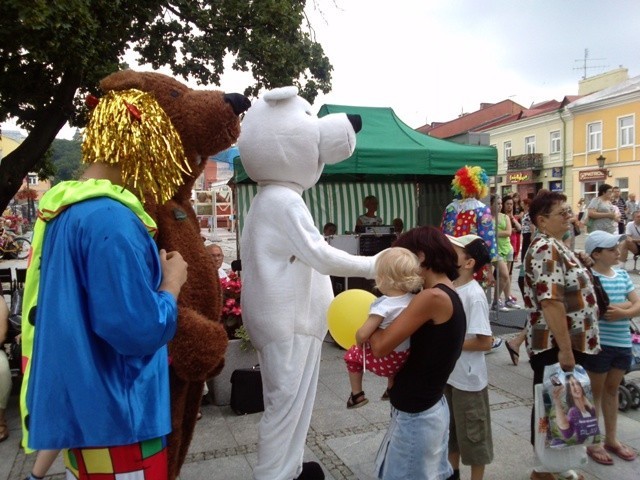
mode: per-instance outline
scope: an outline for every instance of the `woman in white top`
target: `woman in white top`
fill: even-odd
[[[382,218],[376,215],[376,212],[378,208],[378,199],[372,195],[368,195],[363,201],[363,205],[366,209],[366,213],[358,217],[356,223],[356,227],[371,226],[377,226],[383,224]]]
[[[598,196],[591,201],[588,206],[588,217],[587,228],[589,233],[596,230],[602,230],[612,234],[617,233],[617,224],[620,218],[620,213],[617,207],[611,201],[613,189],[611,185],[605,183],[599,186],[598,191]]]

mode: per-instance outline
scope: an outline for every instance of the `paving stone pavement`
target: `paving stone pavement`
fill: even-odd
[[[354,479],[371,480],[375,478],[373,467],[376,453],[388,424],[389,404],[379,398],[386,387],[386,380],[371,374],[365,375],[364,386],[370,404],[354,410],[346,410],[349,382],[342,358],[344,352],[328,337],[324,343],[317,397],[305,451],[305,460],[315,460],[321,464],[328,480]],[[522,348],[520,365],[512,366],[507,350],[503,347],[486,357],[490,381],[489,393],[495,459],[485,470],[485,478],[492,480],[527,480],[536,461],[529,442],[532,373]],[[232,480],[249,479],[257,458],[257,432],[261,413],[237,417],[227,406],[203,405],[203,419],[198,423],[190,450],[181,474],[181,480],[204,480],[215,479]],[[20,435],[16,395],[13,395],[7,413],[12,436],[0,445],[0,480],[21,480],[29,473],[34,457],[24,455],[18,444]],[[590,461],[580,471],[587,480],[640,479],[640,460],[628,463],[614,457],[615,465],[607,467]],[[640,410],[631,410],[619,414],[618,433],[622,441],[640,451]],[[499,332],[494,327],[494,332],[506,340],[515,334],[522,323],[522,312],[499,314],[494,320],[509,327]],[[216,233],[229,262],[235,258],[235,235]],[[63,466],[58,458],[47,478],[64,479]],[[640,383],[640,372],[631,372],[625,378]],[[633,282],[640,288],[640,275],[632,274]],[[462,478],[469,478],[469,468],[462,467]],[[16,262],[2,262],[0,266],[22,266]],[[581,249],[584,241],[579,237],[576,248]],[[629,269],[633,266],[631,261],[626,265]]]

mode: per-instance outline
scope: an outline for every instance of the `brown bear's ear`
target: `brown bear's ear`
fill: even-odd
[[[114,90],[117,91],[132,89],[133,88],[142,90],[142,86],[144,82],[142,74],[132,70],[128,69],[126,70],[119,71],[109,75],[100,81],[100,87],[103,92]]]

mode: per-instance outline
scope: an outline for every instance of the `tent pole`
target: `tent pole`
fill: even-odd
[[[500,262],[500,257],[498,253],[498,260],[496,263],[496,270],[494,278],[495,282],[495,293],[493,301],[495,301],[496,307],[496,319],[501,311],[497,307],[499,302],[500,294],[500,276],[499,271],[498,262]],[[498,252],[498,222],[498,217],[500,212],[496,211],[496,215],[493,217],[494,229],[496,241],[496,252]],[[494,191],[497,199],[499,194],[498,191],[498,178],[497,171],[495,176],[494,174]],[[493,209],[493,204],[491,204],[489,208]]]

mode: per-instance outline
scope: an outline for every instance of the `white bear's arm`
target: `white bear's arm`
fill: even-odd
[[[368,278],[375,278],[374,262],[376,257],[356,256],[330,246],[319,232],[306,206],[303,202],[288,205],[279,217],[283,221],[282,232],[288,237],[292,250],[292,255],[296,256],[296,261],[301,261],[322,274],[338,276],[356,276]]]

